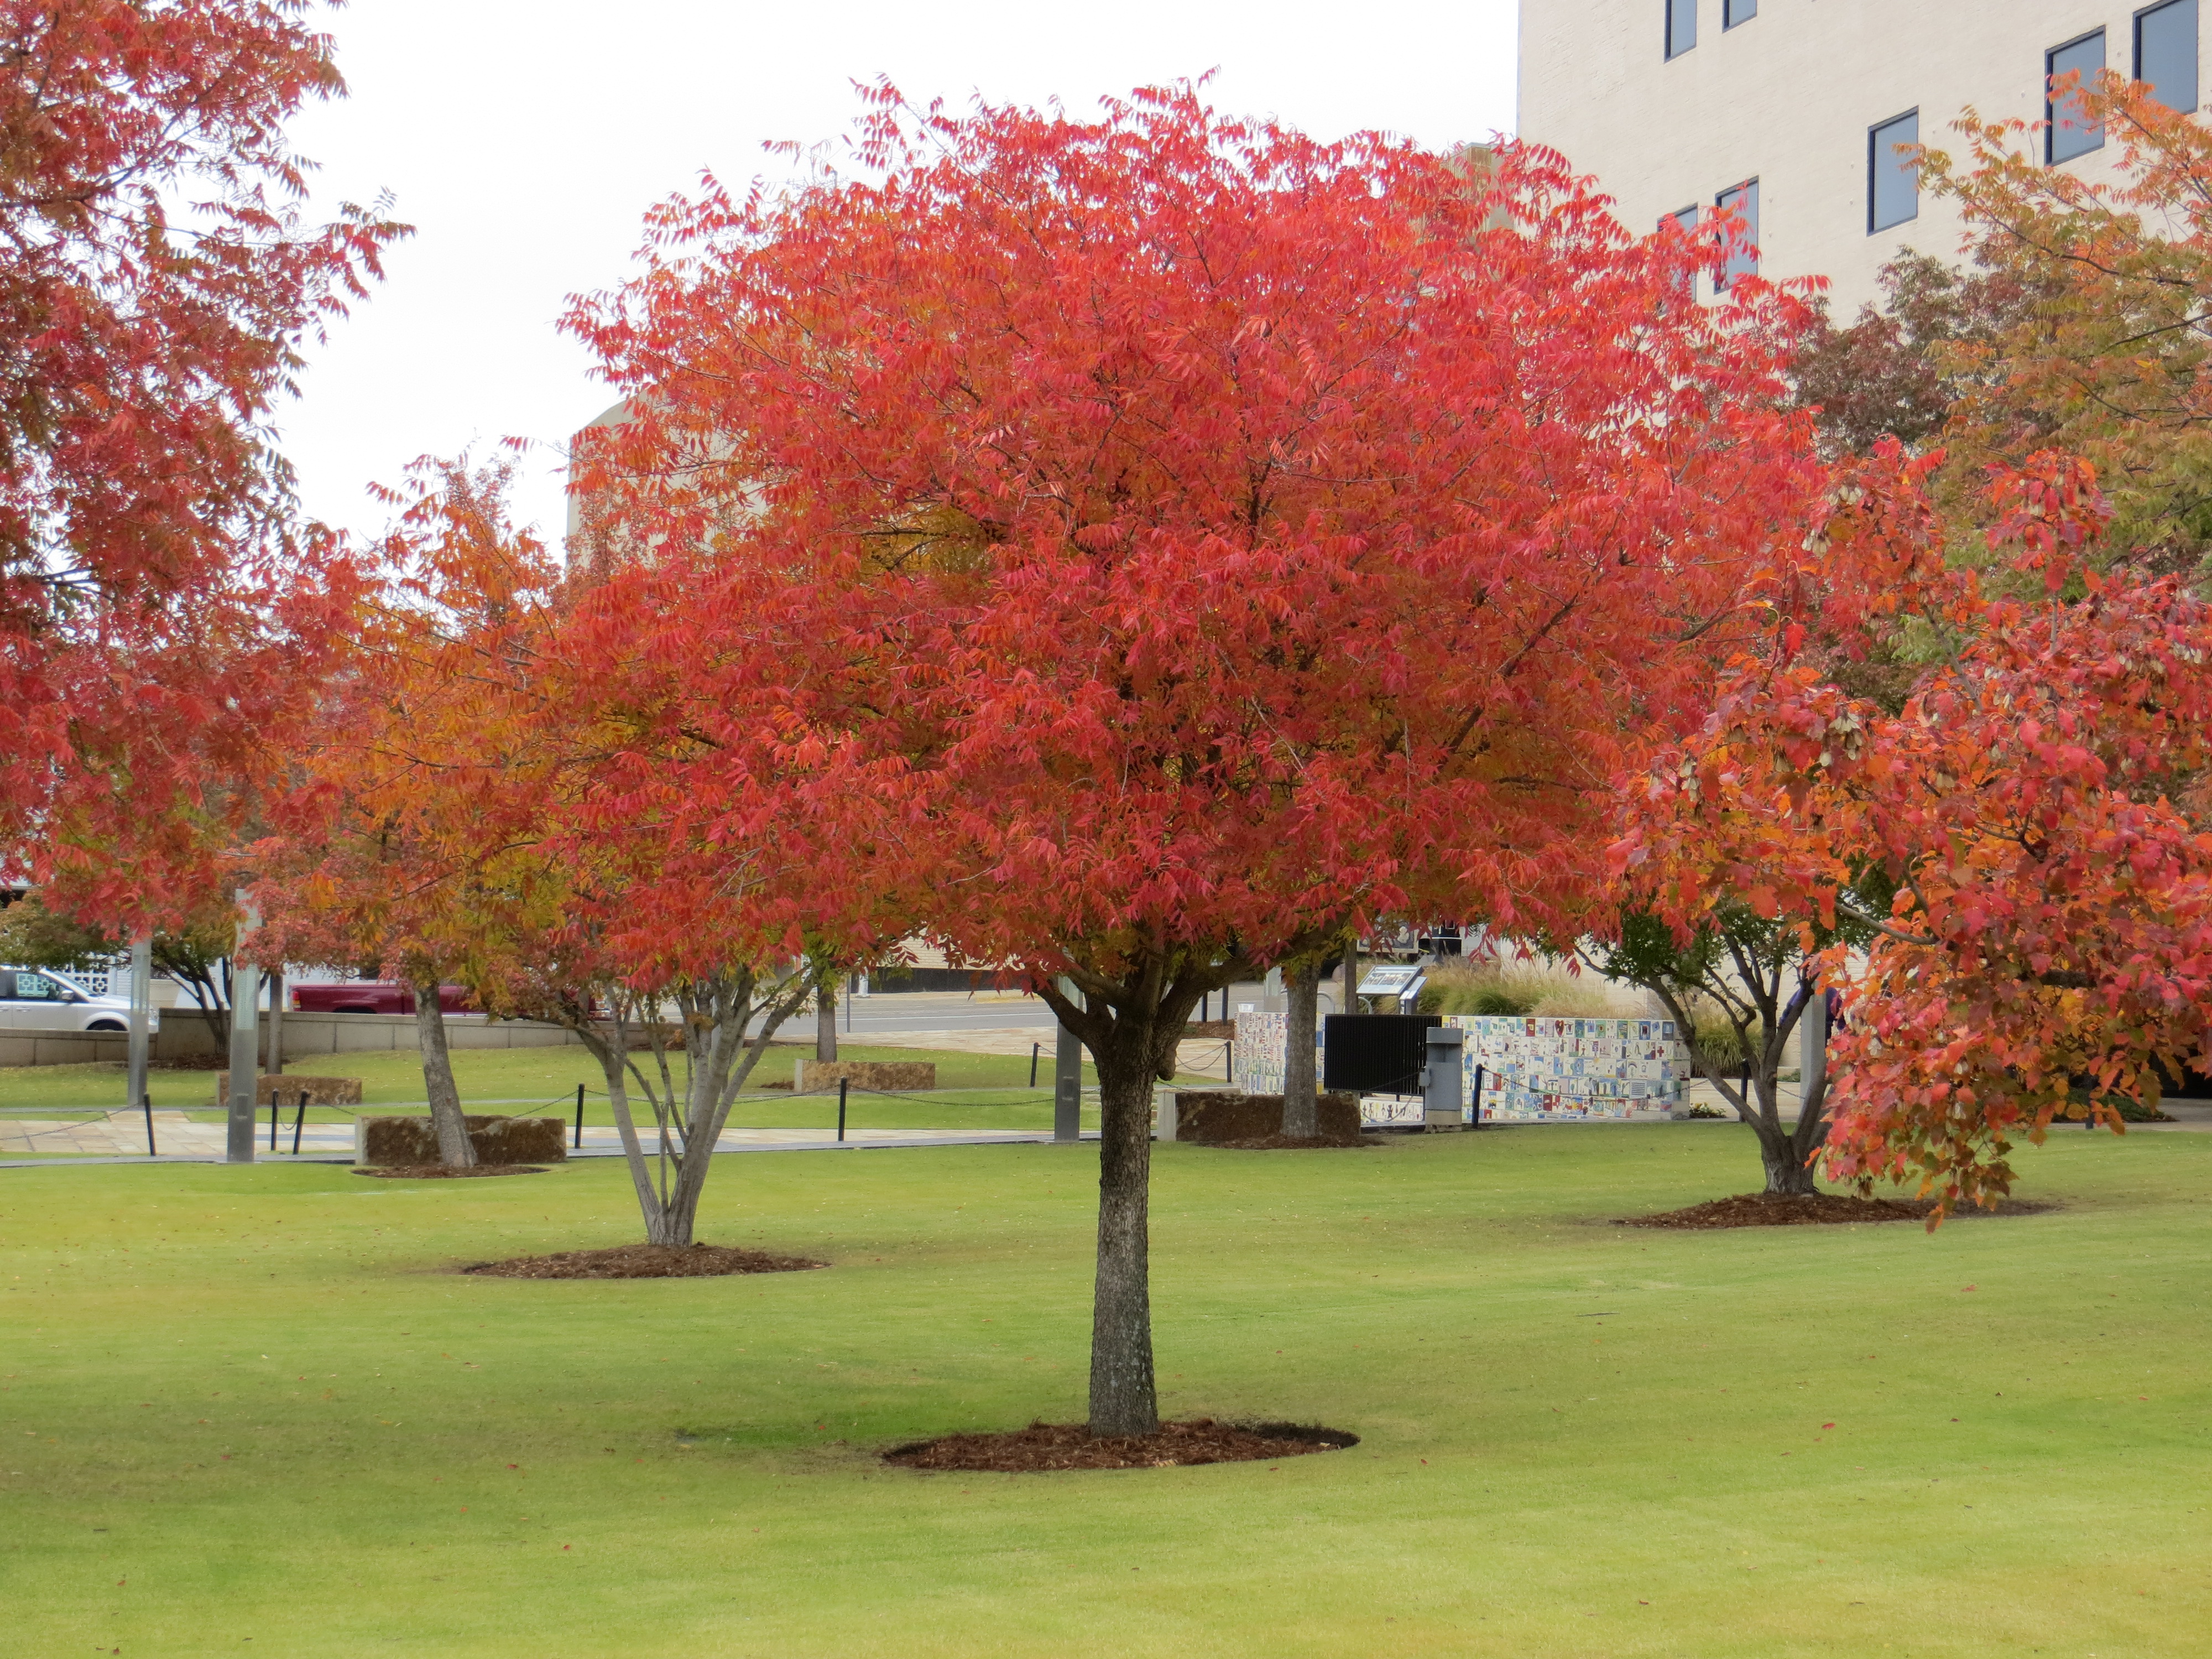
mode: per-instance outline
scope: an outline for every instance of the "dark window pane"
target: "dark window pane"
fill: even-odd
[[[2089,119],[2074,96],[2046,96],[2047,160],[2056,164],[2101,148],[2103,142],[2102,125]],[[2078,72],[2083,87],[2092,83],[2106,62],[2105,33],[2100,30],[2047,53],[2047,76],[2053,81],[2071,72]]]
[[[1725,291],[1738,277],[1756,274],[1758,264],[1756,246],[1759,234],[1759,184],[1755,179],[1718,195],[1717,205],[1723,213],[1735,213],[1742,220],[1741,240],[1732,246],[1715,285],[1717,291]]]
[[[1917,217],[1917,162],[1911,155],[1899,154],[1899,146],[1910,148],[1917,144],[1917,111],[1875,126],[1870,132],[1869,234],[1879,232]]]
[[[1757,15],[1758,0],[1723,0],[1723,13],[1724,28],[1731,28]]]
[[[2169,107],[2185,112],[2194,112],[2198,100],[2198,0],[2171,0],[2166,3],[2139,14],[2136,19],[2134,78],[2148,83],[2154,96]]]
[[[1697,0],[1665,0],[1666,14],[1666,56],[1670,58],[1691,49],[1696,45]]]

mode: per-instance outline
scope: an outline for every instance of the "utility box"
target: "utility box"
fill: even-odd
[[[1419,1076],[1427,1063],[1425,1034],[1444,1023],[1441,1015],[1328,1015],[1324,1020],[1323,1088],[1365,1094],[1415,1095],[1420,1091]]]
[[[1457,1130],[1465,1125],[1462,1091],[1462,1053],[1465,1033],[1461,1029],[1438,1024],[1425,1030],[1425,1063],[1421,1076],[1425,1127],[1432,1130],[1447,1127]]]

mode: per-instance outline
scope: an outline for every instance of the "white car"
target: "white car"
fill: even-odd
[[[128,996],[92,992],[64,974],[52,970],[0,966],[0,1028],[123,1033],[129,1030],[130,1006]],[[159,1010],[149,1008],[149,1033],[159,1030]]]

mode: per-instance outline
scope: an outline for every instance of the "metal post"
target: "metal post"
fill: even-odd
[[[1062,1024],[1057,1030],[1055,1048],[1054,1141],[1061,1144],[1079,1141],[1082,1075],[1082,1050],[1079,1037]],[[1080,1002],[1080,994],[1072,981],[1063,976],[1059,982],[1061,994],[1072,1001]]]
[[[847,1112],[848,1082],[848,1079],[841,1077],[839,1080],[839,1095],[836,1139],[842,1144],[846,1139]]]
[[[309,1100],[309,1091],[303,1089],[299,1094],[295,1121],[292,1151],[295,1158],[300,1152],[304,1116]]]
[[[281,1103],[278,1093],[272,1088],[270,1102],[271,1119],[270,1127],[270,1143],[269,1149],[272,1153],[277,1150],[277,1139],[281,1110]]]
[[[249,1164],[255,1161],[254,1135],[258,1054],[258,1008],[259,988],[259,971],[242,957],[247,942],[258,922],[258,913],[244,903],[243,891],[237,896],[246,912],[239,926],[232,957],[230,1070],[227,1144],[227,1162]]]
[[[586,1086],[580,1084],[577,1087],[574,1143],[574,1148],[580,1149]]]
[[[128,1099],[143,1103],[148,1102],[148,1075],[150,1056],[151,999],[150,935],[143,935],[131,945],[131,956],[127,1051]],[[148,1119],[150,1146],[151,1136],[150,1106]]]
[[[1816,986],[1801,1014],[1801,1035],[1800,1095],[1801,1110],[1825,1075],[1825,1058],[1828,1036],[1826,991]]]
[[[1038,1069],[1041,1054],[1041,1042],[1033,1042],[1031,1065],[1028,1085],[1034,1090],[1036,1085]]]
[[[1481,1127],[1481,1102],[1486,1068],[1479,1064],[1474,1075],[1473,1115],[1470,1128],[1478,1129]]]
[[[283,1046],[283,1023],[285,986],[283,969],[272,969],[268,976],[269,1025],[268,1030],[266,1073],[271,1076],[283,1075],[284,1062]]]
[[[144,1117],[149,1157],[158,1155],[155,1142],[155,1130],[151,1114],[150,1099],[142,1092],[140,1100]]]

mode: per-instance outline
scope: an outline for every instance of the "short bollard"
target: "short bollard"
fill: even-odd
[[[1033,1042],[1031,1066],[1030,1073],[1029,1086],[1034,1090],[1036,1085],[1041,1046],[1039,1042]]]
[[[839,1083],[839,1097],[836,1140],[842,1144],[846,1139],[848,1079],[841,1077]]]
[[[292,1152],[295,1157],[300,1153],[305,1111],[309,1103],[310,1092],[303,1089],[299,1095],[295,1109]]]
[[[141,1105],[144,1116],[149,1152],[149,1157],[157,1156],[155,1129],[151,1111],[149,1095],[141,1093]]]
[[[1482,1127],[1481,1109],[1486,1067],[1479,1064],[1475,1070],[1474,1084],[1471,1128],[1478,1130]]]
[[[577,1088],[574,1139],[574,1147],[580,1150],[585,1104],[586,1085],[579,1085]]]
[[[272,1153],[276,1151],[281,1104],[277,1094],[272,1090],[270,1100],[271,1115],[269,1149]]]

